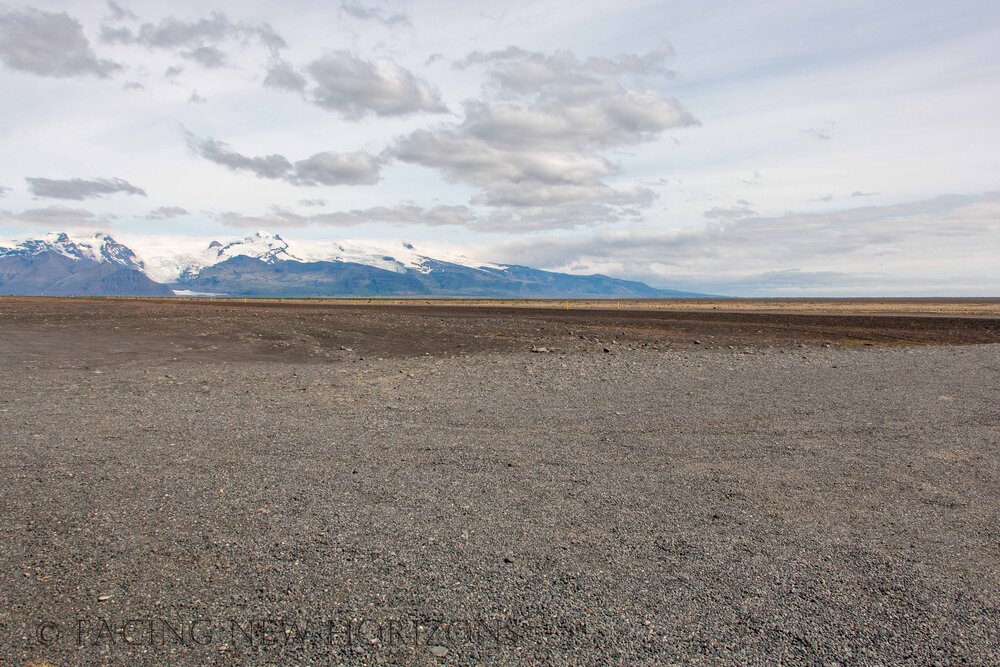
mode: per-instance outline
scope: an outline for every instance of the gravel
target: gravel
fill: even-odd
[[[52,358],[33,356],[0,337],[0,568],[0,664],[146,664],[699,665],[1000,665],[1000,501],[1000,346],[824,348],[648,349],[515,351],[381,358],[340,349],[336,358],[242,361],[220,352],[114,356],[117,339],[75,356],[70,333]]]

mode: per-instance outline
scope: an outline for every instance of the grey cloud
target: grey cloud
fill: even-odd
[[[411,27],[412,24],[409,17],[405,13],[399,12],[393,12],[391,13],[380,7],[367,6],[356,0],[342,0],[341,5],[341,9],[347,14],[358,19],[376,21],[390,27],[399,26]]]
[[[304,92],[307,82],[305,76],[298,71],[288,62],[279,58],[272,61],[267,71],[267,74],[264,80],[264,86],[276,89],[297,92]]]
[[[102,31],[102,39],[109,42],[132,43],[151,48],[184,51],[190,54],[201,48],[217,45],[228,40],[254,40],[274,52],[286,47],[288,43],[268,24],[250,24],[239,22],[233,22],[222,13],[214,12],[207,17],[192,21],[180,20],[174,17],[167,17],[155,23],[151,22],[143,23],[136,32],[123,28],[110,28],[106,26]]]
[[[207,102],[206,98],[197,93],[198,92],[193,90],[188,100],[189,103],[201,104]]]
[[[844,195],[853,198],[865,198],[875,196],[879,193],[873,192],[854,191],[849,195]],[[809,200],[812,201],[817,201],[830,202],[841,197],[840,195],[826,194],[825,195]]]
[[[117,28],[109,25],[102,25],[100,32],[100,40],[105,43],[112,44],[128,44],[134,40],[134,36],[131,30],[126,27],[121,27]]]
[[[286,40],[269,24],[265,23],[254,26],[241,28],[245,33],[254,36],[262,44],[273,52],[275,52],[288,47]]]
[[[79,21],[65,13],[53,13],[31,8],[0,11],[0,59],[12,69],[48,77],[68,77],[84,75],[93,75],[105,78],[115,71],[121,69],[120,65],[97,57],[92,49]]]
[[[529,232],[589,226],[627,221],[636,221],[640,219],[644,205],[625,206],[592,200],[580,200],[553,205],[539,206],[502,207],[477,219],[470,226],[478,231],[487,232]]]
[[[530,150],[526,151],[509,151],[481,139],[464,134],[460,129],[441,128],[434,131],[418,130],[399,141],[394,148],[394,155],[401,160],[439,169],[452,180],[466,180],[488,189],[492,185],[520,185],[533,183],[579,185],[595,182],[614,173],[614,167],[600,155],[557,151]]]
[[[374,223],[401,225],[450,226],[466,226],[475,221],[476,217],[472,210],[464,206],[438,206],[427,208],[411,205],[398,205],[394,207],[376,207],[343,212],[325,213],[311,216],[312,224],[339,226],[351,226]]]
[[[133,12],[113,1],[108,1],[108,6],[110,14],[110,20],[115,21],[137,21],[138,17]]]
[[[466,103],[462,132],[494,144],[511,147],[528,146],[568,149],[604,149],[654,140],[664,130],[692,125],[696,122],[679,104],[650,91],[640,90],[590,90],[585,98],[557,96],[536,98],[529,105],[515,104],[487,104],[480,102]]]
[[[328,185],[349,184],[353,185],[374,184],[380,180],[380,165],[378,159],[367,153],[362,152],[344,153],[322,152],[294,163],[294,174],[289,180],[298,185]]]
[[[29,209],[18,212],[0,210],[0,221],[10,223],[34,224],[46,226],[50,228],[61,229],[74,226],[81,226],[108,223],[114,216],[98,215],[86,209],[72,208],[54,205],[42,208]]]
[[[440,113],[447,111],[436,88],[391,60],[383,59],[372,61],[363,60],[346,51],[339,51],[326,55],[310,63],[305,69],[317,85],[312,92],[312,100],[323,108],[335,111],[350,119],[357,119],[373,114],[380,116],[402,116],[422,111]]]
[[[836,125],[836,123],[832,121],[827,121],[816,127],[812,127],[803,129],[802,132],[815,138],[822,140],[830,140],[834,129]]]
[[[166,69],[164,73],[165,78],[171,79],[183,73],[184,69],[182,66],[176,65],[178,66],[171,66]]]
[[[126,81],[122,87],[125,90],[144,90],[145,86],[139,82],[131,81]]]
[[[479,188],[471,202],[496,209],[475,224],[481,228],[514,230],[545,229],[616,222],[634,218],[656,198],[652,191],[643,187],[624,189],[611,186],[607,180],[621,171],[602,152],[658,139],[665,130],[698,124],[678,102],[643,87],[636,79],[637,75],[667,76],[664,64],[672,53],[668,46],[649,53],[580,60],[569,51],[546,54],[512,46],[499,51],[473,53],[455,63],[455,67],[489,66],[489,81],[482,99],[465,103],[463,121],[417,131],[399,139],[390,152],[399,160],[440,170],[448,180],[469,183]]]
[[[227,55],[214,46],[202,46],[188,51],[181,52],[181,56],[191,60],[208,69],[213,69],[220,68],[226,65],[227,61]]]
[[[475,51],[454,63],[455,67],[462,69],[476,65],[491,64],[496,66],[492,74],[497,83],[507,87],[519,88],[523,86],[558,82],[583,84],[597,76],[607,75],[614,76],[626,74],[671,78],[675,76],[675,72],[666,66],[676,53],[670,44],[665,43],[658,48],[642,54],[622,54],[612,57],[589,57],[581,61],[570,51],[560,51],[550,54],[526,50],[520,47],[509,46],[504,49],[487,52]]]
[[[322,226],[347,227],[370,224],[445,226],[467,226],[476,221],[476,215],[470,208],[463,206],[438,206],[426,208],[410,204],[402,204],[392,207],[383,206],[340,212],[323,213],[311,215],[301,215],[278,207],[270,213],[260,216],[249,216],[233,212],[227,212],[220,215],[219,220],[224,224],[237,227],[259,228],[273,226]]]
[[[49,198],[76,200],[101,197],[111,194],[120,193],[135,195],[146,196],[146,191],[120,178],[110,178],[88,179],[77,178],[64,180],[32,177],[26,178],[29,189],[35,196]]]
[[[675,77],[675,72],[666,66],[676,53],[670,43],[665,43],[658,48],[643,54],[621,54],[612,58],[592,57],[587,60],[588,67],[596,72],[607,74],[630,74],[671,78]]]
[[[136,41],[144,46],[163,48],[181,48],[196,47],[207,43],[215,43],[225,40],[233,34],[236,28],[224,14],[214,13],[207,18],[189,22],[179,20],[170,16],[157,23],[145,23],[140,28]]]
[[[146,216],[147,219],[152,220],[163,220],[172,219],[184,216],[189,215],[189,211],[181,207],[171,206],[164,206],[151,210]]]
[[[327,205],[328,201],[324,199],[302,199],[298,201],[300,205],[308,207],[323,207]]]
[[[704,212],[704,217],[708,219],[716,219],[731,220],[749,217],[755,215],[756,213],[747,202],[737,202],[737,206],[727,207],[715,207]]]
[[[959,276],[933,273],[955,264],[942,264],[941,257],[963,256],[963,269],[1000,285],[1000,271],[996,269],[995,248],[1000,246],[1000,192],[981,195],[950,196],[890,206],[872,206],[820,213],[790,213],[778,216],[713,221],[694,228],[670,231],[639,227],[604,231],[568,239],[564,236],[538,237],[496,245],[490,256],[556,270],[571,267],[578,271],[611,273],[666,286],[733,294],[763,294],[815,292],[838,293],[878,292],[886,284],[896,284],[909,289],[950,289]],[[873,266],[878,266],[879,275],[870,274]]]
[[[249,157],[232,150],[228,145],[212,138],[200,139],[189,133],[185,133],[188,143],[193,152],[201,157],[236,171],[250,172],[260,178],[280,179],[299,186],[333,185],[367,185],[377,183],[380,179],[381,164],[378,158],[362,152],[347,153],[321,152],[293,163],[279,153],[260,157]]]
[[[11,192],[11,188],[3,186],[0,186],[0,197],[4,197],[5,196]]]
[[[292,169],[292,165],[284,156],[276,154],[260,157],[249,157],[234,151],[226,144],[212,138],[200,139],[186,132],[187,142],[192,151],[198,156],[226,167],[235,171],[248,171],[261,178],[278,179],[285,178]]]

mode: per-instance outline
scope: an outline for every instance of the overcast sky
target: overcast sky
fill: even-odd
[[[474,257],[579,273],[601,272],[661,286],[738,295],[1000,295],[1000,3],[989,1],[745,1],[595,0],[467,1],[415,0],[122,2],[51,2],[0,5],[0,235],[11,240],[55,230],[81,232],[101,229],[132,245],[201,242],[265,229],[298,240],[388,238],[459,249]]]

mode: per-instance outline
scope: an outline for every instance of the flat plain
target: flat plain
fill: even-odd
[[[252,301],[0,298],[0,664],[145,664],[691,665],[985,665],[1000,662],[1000,300],[580,302]]]

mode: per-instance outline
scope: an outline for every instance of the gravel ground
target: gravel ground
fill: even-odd
[[[82,339],[74,327],[35,328],[22,324],[0,330],[0,664],[99,665],[227,664],[610,665],[1000,665],[1000,457],[1000,345],[898,347],[650,348],[531,353],[528,349],[385,357],[345,349],[319,357],[237,357],[222,350],[179,351],[160,339],[109,331]]]

